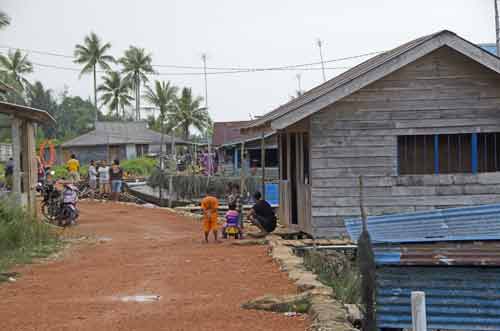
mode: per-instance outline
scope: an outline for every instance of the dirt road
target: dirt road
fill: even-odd
[[[52,261],[18,268],[22,275],[16,283],[0,283],[0,330],[196,330],[305,330],[308,322],[302,317],[286,317],[280,314],[244,310],[239,307],[241,303],[261,295],[294,293],[295,288],[266,254],[266,248],[261,246],[239,247],[227,244],[202,244],[200,239],[200,224],[192,220],[180,217],[163,210],[107,203],[81,203],[81,224],[74,231],[73,235],[87,235],[100,239],[92,243],[84,241],[69,248],[62,258]],[[134,302],[150,298],[130,297],[139,295],[160,296],[159,301],[153,298],[151,302]]]

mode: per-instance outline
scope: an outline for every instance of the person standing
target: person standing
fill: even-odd
[[[110,170],[111,189],[112,193],[111,192],[113,201],[118,201],[122,188],[123,171],[121,167],[120,166],[119,160],[114,160],[113,164]]]
[[[203,211],[203,229],[205,242],[208,243],[209,237],[210,232],[212,232],[214,237],[214,241],[218,243],[218,225],[217,223],[218,219],[218,215],[219,201],[215,196],[214,189],[209,187],[206,195],[201,202],[201,207]]]
[[[80,164],[78,160],[77,161],[76,156],[75,154],[71,154],[71,158],[67,161],[66,165],[69,172],[69,179],[73,184],[79,182],[80,180],[80,176],[79,172],[80,168]]]
[[[109,194],[110,192],[110,183],[109,185],[110,170],[105,161],[101,161],[101,163],[98,169],[99,181],[99,188],[101,196],[105,194]]]
[[[97,171],[94,160],[91,160],[90,163],[88,170],[89,182],[90,193],[91,199],[95,199],[95,192],[97,188]]]

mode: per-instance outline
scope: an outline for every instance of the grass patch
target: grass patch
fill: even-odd
[[[50,226],[37,220],[11,200],[6,198],[0,200],[0,280],[7,277],[1,275],[14,265],[32,263],[33,259],[46,257],[58,249],[60,242],[58,236]]]
[[[335,298],[346,304],[357,304],[361,302],[361,276],[356,263],[341,253],[331,252],[330,253],[311,250],[304,253],[304,263],[307,268],[317,274],[320,281],[333,289]]]

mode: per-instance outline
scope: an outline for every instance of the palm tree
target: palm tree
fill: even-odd
[[[29,81],[25,77],[26,74],[33,72],[33,65],[29,60],[26,53],[23,55],[21,51],[18,49],[14,51],[9,50],[8,55],[0,54],[0,71],[5,79],[14,83],[21,91],[25,90],[26,86],[29,86]]]
[[[198,97],[193,97],[191,88],[184,87],[182,90],[181,95],[176,101],[176,105],[175,112],[171,114],[171,118],[182,127],[183,137],[187,141],[189,138],[189,131],[192,126],[202,132],[210,127],[212,122],[206,107],[201,107],[201,104],[204,98]]]
[[[160,122],[161,132],[161,147],[160,153],[163,153],[164,135],[166,130],[165,123],[168,119],[168,115],[172,113],[175,106],[176,97],[178,90],[177,86],[173,86],[170,82],[161,82],[156,80],[153,88],[146,86],[146,91],[144,95],[145,100],[155,106],[159,108],[160,112],[159,118]],[[169,121],[167,125],[169,130],[173,130],[175,128],[173,126],[175,122]]]
[[[143,84],[148,81],[147,75],[155,73],[155,72],[152,66],[152,61],[151,54],[146,54],[145,50],[131,45],[128,50],[125,51],[125,55],[119,61],[123,67],[122,72],[127,75],[124,78],[131,82],[132,87],[135,89],[136,111],[136,120],[140,120],[140,89],[141,83]]]
[[[111,112],[115,111],[115,116],[120,117],[120,108],[122,113],[122,117],[125,118],[125,112],[124,107],[130,105],[133,98],[129,95],[130,84],[122,78],[119,72],[113,71],[108,71],[106,75],[102,77],[104,83],[98,87],[98,91],[102,93],[100,99],[102,103],[108,105],[111,114]]]
[[[116,61],[113,56],[105,54],[111,47],[111,43],[105,43],[103,46],[101,40],[93,31],[87,36],[85,38],[83,44],[76,44],[74,54],[75,58],[74,62],[83,65],[80,76],[88,73],[93,72],[94,84],[94,104],[97,110],[97,78],[96,76],[97,66],[104,70],[111,70],[110,63],[115,63]],[[95,121],[97,121],[97,113],[96,111]]]
[[[9,25],[10,25],[11,20],[10,18],[5,12],[1,11],[0,12],[0,29],[1,29]]]

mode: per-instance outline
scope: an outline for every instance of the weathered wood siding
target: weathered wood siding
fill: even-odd
[[[500,173],[406,176],[397,176],[397,135],[487,132],[500,132],[500,76],[477,63],[448,48],[444,47],[432,53],[338,102],[311,117],[312,218],[314,234],[319,237],[341,236],[345,233],[343,220],[348,217],[359,216],[359,196],[357,175],[365,176],[365,204],[369,215],[416,211],[430,209],[500,202]]]

